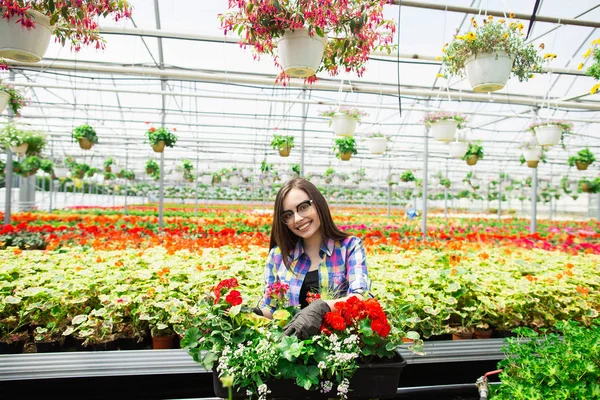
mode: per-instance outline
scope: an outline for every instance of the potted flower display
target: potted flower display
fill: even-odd
[[[351,0],[342,2],[311,0],[304,1],[266,2],[259,0],[249,0],[242,2],[229,2],[228,12],[219,15],[221,26],[225,33],[234,32],[240,36],[240,45],[251,45],[257,58],[263,54],[272,55],[275,65],[281,70],[278,79],[285,83],[290,77],[306,78],[309,83],[316,81],[316,72],[327,71],[331,76],[335,76],[340,72],[354,72],[361,76],[372,51],[376,49],[391,51],[395,25],[392,21],[383,18],[383,7],[390,2],[386,0]]]
[[[273,149],[278,150],[281,157],[288,157],[292,148],[294,147],[294,137],[290,136],[274,134],[272,140],[270,144]]]
[[[165,147],[173,148],[177,140],[177,136],[164,127],[157,128],[151,127],[145,134],[148,140],[154,151],[158,153],[162,153]]]
[[[450,142],[453,140],[457,130],[464,128],[467,120],[463,115],[442,111],[439,111],[427,114],[423,120],[423,122],[430,130],[435,140],[443,142]]]
[[[463,35],[455,35],[451,43],[444,45],[442,60],[445,76],[463,76],[465,70],[472,88],[477,92],[493,92],[503,88],[511,75],[516,77],[522,82],[528,80],[532,74],[542,72],[543,59],[533,44],[526,44],[523,32],[523,24],[519,22],[511,22],[507,24],[504,19],[494,20],[493,16],[488,16],[480,25],[474,17],[470,20],[475,31],[470,31]],[[545,55],[546,59],[555,58],[553,54]]]
[[[0,66],[5,65],[3,58],[29,63],[39,62],[43,57],[46,51],[52,34],[64,46],[68,41],[75,52],[79,51],[83,45],[104,48],[105,42],[99,32],[99,26],[96,21],[98,17],[106,17],[111,16],[117,21],[131,16],[131,8],[126,0],[112,1],[94,0],[86,1],[84,7],[78,2],[47,0],[0,0],[0,9],[4,15],[0,22]]]
[[[25,130],[21,129],[15,125],[11,123],[4,125],[0,131],[0,142],[5,146],[10,148],[11,152],[18,154],[25,154],[29,146],[29,142],[31,135],[35,133],[34,131]]]
[[[152,175],[159,171],[160,168],[158,163],[153,160],[148,160],[145,164],[145,170],[148,175]]]
[[[449,178],[445,177],[440,177],[439,181],[440,185],[445,187],[446,188],[450,188],[451,184],[451,182]]]
[[[386,150],[388,139],[383,133],[371,133],[367,135],[367,143],[368,149],[371,154],[383,154]]]
[[[324,111],[320,113],[320,115],[329,118],[329,126],[331,126],[335,135],[340,136],[353,137],[357,125],[360,121],[362,117],[368,115],[367,113],[363,112],[356,108],[341,106],[341,107]]]
[[[600,177],[596,177],[596,178],[589,180],[591,179],[584,178],[580,179],[578,183],[578,189],[581,194],[581,192],[588,193],[596,193],[600,192]]]
[[[400,176],[400,180],[403,182],[412,182],[416,181],[416,178],[412,170],[405,170]]]
[[[592,63],[586,71],[586,75],[590,76],[596,79],[597,81],[600,80],[600,38],[599,38],[592,41],[590,49],[589,47],[583,56],[585,58],[592,56]],[[596,94],[600,89],[600,83],[596,83],[590,90],[590,94]],[[579,63],[578,69],[583,69],[583,63]]]
[[[319,333],[304,341],[293,335],[285,336],[282,329],[299,309],[287,305],[285,294],[290,286],[274,282],[268,289],[268,295],[272,296],[275,307],[272,320],[257,316],[247,304],[253,304],[240,290],[236,277],[220,281],[196,306],[196,316],[188,325],[181,343],[194,360],[213,373],[213,385],[216,396],[222,398],[268,398],[288,397],[290,391],[301,392],[308,397],[320,396],[338,398],[385,398],[395,396],[401,372],[406,363],[396,349],[402,342],[402,335],[397,328],[391,326],[384,310],[376,299],[360,300],[355,296],[337,303],[334,309],[326,314]],[[244,343],[243,347],[238,345],[240,338]]]
[[[464,157],[468,150],[469,146],[469,142],[460,140],[456,140],[448,143],[449,155],[452,158],[461,159]]]
[[[595,158],[593,154],[588,148],[584,148],[586,149],[580,150],[576,155],[568,157],[568,165],[572,167],[576,166],[578,170],[587,170],[588,166],[595,162]]]
[[[116,163],[115,162],[114,158],[110,157],[104,161],[103,164],[104,168],[104,172],[108,172],[108,173],[112,172],[112,165]]]
[[[26,98],[20,90],[15,89],[12,85],[4,83],[0,79],[0,112],[1,114],[8,105],[15,116],[18,117],[20,116],[20,110],[24,107]]]
[[[538,143],[541,146],[552,146],[564,141],[564,136],[572,132],[572,124],[558,120],[547,121],[532,123],[526,130],[534,133]]]
[[[520,146],[523,150],[521,163],[526,160],[528,167],[533,168],[537,168],[539,162],[542,156],[542,147],[538,145],[536,139],[533,135],[529,140],[524,141]]]
[[[483,159],[484,155],[483,148],[480,140],[475,142],[470,142],[467,150],[465,154],[462,159],[466,161],[468,165],[472,166],[476,164],[478,160]]]
[[[334,149],[336,152],[336,157],[341,160],[346,161],[350,160],[351,156],[357,154],[357,149],[355,139],[352,137],[343,137],[335,140],[335,144]]]
[[[98,144],[98,138],[96,132],[94,128],[88,124],[84,124],[75,128],[72,133],[72,137],[78,141],[81,149],[88,150],[92,148],[94,144]]]

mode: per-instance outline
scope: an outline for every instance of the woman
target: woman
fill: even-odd
[[[271,233],[270,250],[265,269],[265,292],[259,313],[271,319],[275,307],[271,298],[267,294],[267,288],[277,282],[289,285],[288,298],[290,306],[301,305],[301,309],[284,329],[286,335],[296,334],[302,340],[319,333],[324,315],[334,308],[334,304],[355,295],[361,298],[370,290],[370,281],[368,276],[365,251],[360,239],[342,232],[334,223],[327,202],[324,197],[314,185],[305,179],[299,178],[288,181],[279,191],[275,200],[273,222]],[[319,299],[308,303],[307,299],[310,292],[315,293],[327,293],[335,299],[323,300]]]

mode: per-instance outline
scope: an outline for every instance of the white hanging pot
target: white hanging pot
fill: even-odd
[[[172,179],[175,181],[183,181],[184,179],[184,172],[182,171],[176,171],[172,172]]]
[[[544,146],[551,146],[555,145],[559,143],[562,135],[562,132],[559,126],[555,125],[544,125],[535,127],[535,132],[537,141],[539,145]]]
[[[451,158],[455,158],[459,159],[463,157],[466,153],[468,149],[468,142],[463,142],[455,141],[449,143],[449,155]]]
[[[23,27],[20,22],[17,22],[18,17],[14,16],[9,20],[4,19],[0,19],[0,58],[6,58],[27,63],[38,63],[43,57],[49,44],[52,31],[49,18],[46,16],[34,10],[27,10],[32,20],[35,24],[35,28],[28,29]],[[6,11],[1,8],[0,13]]]
[[[326,37],[321,37],[316,34],[310,36],[307,29],[298,29],[294,31],[286,31],[282,38],[278,41],[278,47],[279,61],[285,73],[291,77],[306,78],[314,75],[319,67],[322,59],[327,39]]]
[[[473,91],[478,92],[492,92],[497,91],[503,88],[510,77],[513,61],[505,51],[498,51],[491,53],[485,53],[469,56],[465,63],[466,72]]]
[[[64,167],[55,167],[54,170],[54,174],[57,178],[62,179],[67,177],[68,172],[68,168]]]
[[[369,183],[365,181],[360,181],[358,185],[359,189],[368,189],[369,187]]]
[[[241,177],[236,175],[229,177],[229,183],[233,186],[239,186],[242,182],[243,181]]]
[[[339,177],[338,176],[334,176],[332,180],[332,183],[335,185],[339,185],[343,184],[343,180]]]
[[[387,144],[387,139],[385,138],[379,137],[375,137],[373,138],[369,138],[367,142],[368,149],[371,154],[382,154],[385,152]]]
[[[0,113],[2,113],[5,109],[7,106],[10,99],[10,95],[4,92],[0,92]]]
[[[23,154],[27,151],[28,147],[28,143],[23,143],[22,145],[18,146],[10,146],[11,153],[12,152],[18,154]]]
[[[442,120],[431,124],[430,130],[435,140],[442,142],[451,142],[454,138],[458,126],[458,122],[455,120],[451,120]]]
[[[202,175],[200,178],[201,183],[205,185],[209,185],[212,183],[212,179],[213,179],[212,175]]]
[[[541,157],[542,153],[542,148],[539,146],[537,146],[531,149],[524,149],[523,151],[523,155],[526,161],[539,161]]]
[[[356,119],[342,113],[336,113],[332,118],[331,126],[335,135],[340,136],[352,137],[356,129],[357,123]]]

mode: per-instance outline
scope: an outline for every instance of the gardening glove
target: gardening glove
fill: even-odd
[[[252,310],[252,312],[259,316],[263,317],[264,315],[262,311],[259,307],[254,307]]]
[[[319,333],[323,320],[325,314],[330,311],[330,308],[325,301],[319,299],[310,303],[308,306],[296,314],[288,324],[284,327],[283,331],[284,335],[289,336],[294,335],[303,340],[307,339]]]

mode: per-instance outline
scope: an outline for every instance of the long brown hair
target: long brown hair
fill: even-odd
[[[327,201],[315,185],[303,178],[296,178],[289,181],[282,186],[276,196],[274,207],[273,222],[270,241],[270,250],[276,246],[280,248],[284,264],[289,268],[291,261],[290,254],[295,248],[297,243],[300,238],[290,230],[282,220],[281,215],[283,211],[283,200],[290,191],[295,188],[302,190],[313,200],[313,205],[316,209],[320,220],[320,226],[319,230],[323,240],[330,239],[342,241],[350,235],[342,231],[334,224]]]

